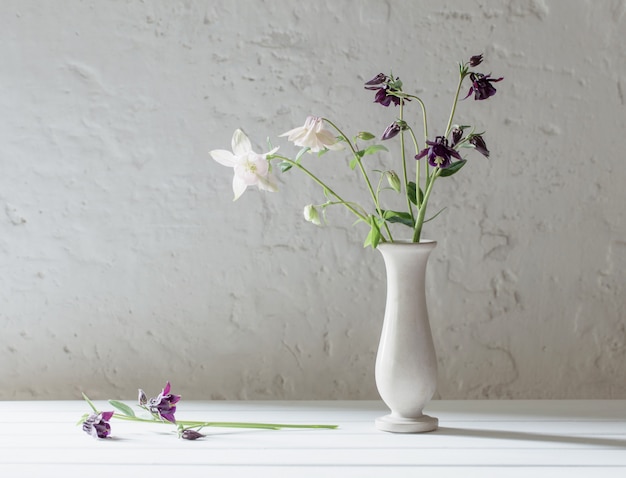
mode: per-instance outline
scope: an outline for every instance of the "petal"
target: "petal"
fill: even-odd
[[[261,190],[273,192],[277,192],[278,188],[276,182],[276,178],[269,172],[265,177],[261,176],[258,176],[258,182],[257,184],[259,189]]]
[[[236,158],[230,151],[222,150],[215,150],[208,152],[214,160],[223,165],[229,167],[234,167],[237,163]]]
[[[291,136],[299,134],[300,132],[304,130],[304,128],[300,126],[292,129],[278,136],[280,137],[289,136],[289,138],[287,138],[291,141],[292,140]]]
[[[233,178],[233,183],[232,183],[234,195],[234,197],[233,201],[237,200],[245,191],[247,187],[247,184],[240,178],[236,175]]]
[[[162,392],[163,397],[164,396],[169,394],[170,392],[171,386],[169,381],[168,381]]]
[[[424,157],[428,153],[429,149],[430,148],[426,148],[422,150],[415,156],[416,161]]]
[[[252,150],[251,143],[249,139],[241,129],[237,129],[234,133],[232,139],[232,148],[234,155],[239,156],[244,155]]]

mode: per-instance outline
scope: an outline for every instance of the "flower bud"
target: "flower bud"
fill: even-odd
[[[469,61],[469,65],[472,67],[475,67],[481,64],[483,60],[483,55],[481,54],[477,55],[475,55],[471,57]]]
[[[180,436],[182,439],[191,440],[196,440],[196,439],[204,437],[205,435],[195,430],[191,429],[184,429],[181,434]]]
[[[396,192],[400,192],[401,190],[401,183],[399,178],[396,172],[394,171],[386,171],[385,175],[386,175],[389,184],[391,188],[395,190]]]
[[[394,122],[386,128],[381,138],[381,140],[387,140],[392,138],[396,136],[402,129],[400,125],[396,122]]]
[[[451,145],[454,146],[459,143],[462,138],[463,134],[463,127],[458,127],[460,126],[455,125],[452,130],[452,138]]]
[[[138,392],[138,402],[140,406],[144,406],[148,403],[148,399],[145,393],[142,389],[139,389]]]
[[[318,212],[314,205],[310,204],[306,206],[305,207],[303,212],[305,220],[319,226],[321,223],[320,217]]]
[[[480,134],[473,134],[469,139],[470,144],[472,144],[476,150],[482,154],[486,157],[489,157],[489,151],[484,140]]]

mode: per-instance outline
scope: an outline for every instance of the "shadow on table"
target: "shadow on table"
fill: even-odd
[[[526,432],[494,430],[467,429],[451,427],[440,427],[432,433],[439,435],[443,435],[474,438],[493,439],[555,443],[579,445],[618,448],[622,448],[626,449],[626,439],[584,436],[571,436],[551,434]]]

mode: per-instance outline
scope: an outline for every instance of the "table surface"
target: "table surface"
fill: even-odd
[[[578,400],[574,401],[432,401],[424,412],[439,418],[441,428],[431,433],[410,435],[381,432],[374,427],[374,419],[389,412],[383,403],[374,401],[182,401],[176,414],[178,420],[196,420],[338,425],[338,429],[300,429],[264,430],[205,428],[206,437],[195,441],[178,439],[174,427],[159,424],[128,422],[112,419],[112,437],[102,440],[90,438],[77,424],[82,414],[91,411],[84,401],[0,401],[0,475],[8,477],[28,477],[49,476],[92,478],[115,476],[169,477],[180,473],[186,476],[221,476],[374,477],[400,476],[509,477],[626,477],[626,400]],[[111,406],[106,401],[94,401],[99,410],[110,410]]]

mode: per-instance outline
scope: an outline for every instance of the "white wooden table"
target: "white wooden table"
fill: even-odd
[[[83,401],[0,401],[0,476],[9,478],[50,476],[91,478],[110,477],[156,478],[177,476],[238,477],[390,477],[394,476],[421,477],[626,477],[626,400],[607,401],[432,401],[425,412],[440,419],[440,430],[426,434],[404,435],[381,432],[374,429],[374,419],[388,411],[382,403],[371,401],[331,401],[297,402],[286,401],[222,402],[182,401],[176,415],[179,420],[194,420],[337,424],[337,430],[281,430],[205,429],[207,437],[196,441],[178,440],[172,428],[157,424],[130,423],[112,420],[112,438],[98,440],[90,437],[75,423],[89,409]],[[99,410],[112,409],[106,402],[96,401]]]

